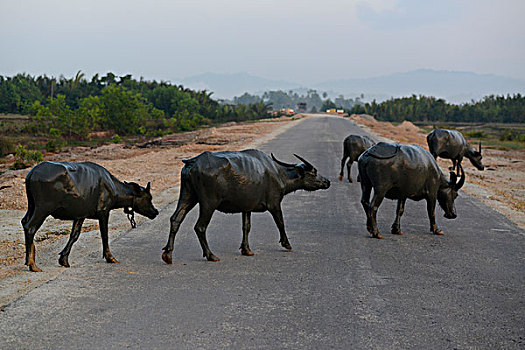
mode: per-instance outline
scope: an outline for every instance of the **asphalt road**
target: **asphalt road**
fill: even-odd
[[[165,245],[174,204],[163,210],[157,219],[146,222],[111,243],[113,255],[122,263],[115,265],[103,263],[100,249],[84,257],[71,253],[70,262],[73,266],[53,280],[32,291],[0,312],[0,349],[34,348],[63,349],[89,348],[232,349],[327,349],[470,349],[525,348],[525,232],[483,204],[463,194],[456,200],[458,220],[446,220],[438,208],[438,226],[445,232],[444,236],[430,235],[424,202],[408,201],[402,221],[403,237],[389,234],[395,211],[395,202],[385,200],[379,210],[378,223],[385,240],[371,239],[365,229],[365,217],[359,201],[360,185],[337,181],[344,137],[351,133],[364,133],[356,125],[342,118],[326,117],[306,120],[263,146],[264,151],[273,153],[283,161],[293,162],[292,153],[300,154],[313,163],[333,183],[329,190],[310,193],[302,191],[288,195],[283,203],[284,218],[293,252],[280,248],[278,232],[269,213],[253,214],[250,246],[256,255],[252,257],[241,256],[238,249],[241,241],[241,216],[216,213],[208,229],[209,248],[222,260],[217,263],[205,262],[193,228],[197,215],[196,208],[189,214],[176,237],[173,266],[161,262],[161,248]]]

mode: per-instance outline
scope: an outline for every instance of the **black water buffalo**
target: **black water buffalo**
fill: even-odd
[[[435,220],[435,211],[436,199],[445,213],[445,218],[452,219],[456,218],[454,203],[459,189],[463,186],[465,179],[464,171],[460,165],[457,166],[461,171],[461,179],[457,182],[457,176],[454,172],[450,172],[450,180],[447,179],[440,169],[436,161],[429,152],[417,145],[403,145],[380,142],[363,153],[358,160],[358,164],[362,193],[361,202],[367,217],[367,229],[373,237],[382,238],[377,227],[376,218],[377,211],[384,197],[398,200],[395,220],[390,231],[394,234],[402,234],[400,227],[400,220],[404,210],[405,202],[407,198],[418,201],[425,198],[427,205],[427,211],[430,222],[430,231],[440,236],[444,233],[438,229]],[[371,189],[374,188],[374,195],[370,202]]]
[[[479,150],[477,151],[470,146],[461,133],[455,130],[439,129],[435,129],[427,135],[427,142],[430,152],[435,158],[439,157],[452,160],[453,166],[451,169],[454,171],[461,164],[463,157],[467,157],[474,166],[479,170],[484,170],[484,165],[482,164],[481,145],[481,140],[479,144]]]
[[[344,165],[348,157],[347,169],[348,173],[348,180],[352,183],[353,181],[351,177],[351,167],[353,162],[358,160],[359,157],[362,153],[375,144],[375,142],[366,136],[350,135],[344,139],[343,144],[343,157],[341,161],[341,168],[339,176],[339,180],[342,181],[344,173]]]
[[[108,242],[108,223],[110,211],[119,208],[124,208],[131,213],[136,212],[153,220],[159,214],[152,202],[152,197],[150,193],[150,183],[144,188],[133,182],[129,183],[120,181],[101,166],[90,162],[77,163],[69,162],[42,162],[34,167],[27,175],[25,181],[29,209],[22,220],[25,235],[26,253],[26,263],[31,271],[42,271],[35,265],[35,254],[34,235],[49,215],[62,220],[73,220],[73,226],[69,240],[60,254],[59,264],[69,268],[68,257],[72,246],[79,237],[84,219],[98,219],[101,233],[103,248],[103,257],[109,263],[119,263],[111,254]]]
[[[167,244],[163,249],[162,259],[168,264],[172,264],[172,254],[175,236],[186,214],[199,202],[199,217],[194,228],[203,251],[203,256],[210,261],[220,261],[210,250],[206,238],[206,230],[214,211],[218,210],[225,213],[242,213],[243,231],[243,236],[240,250],[243,255],[253,256],[249,246],[248,237],[251,226],[251,212],[270,212],[280,232],[280,243],[285,249],[292,250],[286,235],[281,207],[281,201],[286,194],[300,189],[311,191],[329,188],[330,184],[329,180],[317,174],[317,170],[312,165],[302,158],[296,155],[302,162],[297,164],[288,164],[277,160],[272,153],[272,158],[258,150],[251,149],[237,152],[228,151],[211,153],[205,152],[191,159],[183,160],[185,164],[181,172],[181,191],[176,210],[172,217],[169,238]]]

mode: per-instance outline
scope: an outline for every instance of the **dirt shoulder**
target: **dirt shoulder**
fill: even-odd
[[[483,150],[483,163],[485,167],[485,171],[477,171],[466,158],[462,163],[467,177],[466,184],[463,189],[469,195],[479,199],[489,206],[507,217],[521,228],[525,230],[525,150],[503,150],[490,148],[485,146]],[[362,115],[352,115],[350,119],[362,126],[372,133],[379,139],[389,140],[406,144],[416,144],[428,149],[426,141],[426,133],[412,123],[407,121],[395,126],[388,122],[379,122],[370,116]],[[438,163],[446,174],[451,165],[451,161],[438,158]]]
[[[113,144],[95,148],[78,147],[63,152],[46,154],[44,160],[57,161],[93,161],[103,166],[122,181],[133,181],[143,185],[150,181],[155,205],[160,210],[177,200],[180,172],[183,165],[181,159],[192,157],[204,151],[239,150],[249,148],[256,148],[309,116],[297,114],[296,116],[270,119],[247,123],[231,123],[197,131],[170,135],[139,145]],[[0,166],[0,171],[5,171],[0,177],[0,186],[11,186],[0,191],[0,309],[23,293],[54,277],[64,269],[57,264],[57,255],[65,243],[71,228],[71,222],[48,218],[36,236],[37,262],[44,269],[44,273],[30,273],[24,265],[25,248],[22,228],[20,222],[27,208],[24,180],[29,169],[13,171],[8,169],[9,162],[4,159]],[[75,259],[79,259],[82,254],[100,256],[98,224],[95,220],[86,220],[82,232],[82,236],[74,247]],[[125,215],[119,210],[114,210],[110,219],[110,239],[113,240],[129,230],[130,225]],[[138,224],[147,219],[140,217],[136,217]]]

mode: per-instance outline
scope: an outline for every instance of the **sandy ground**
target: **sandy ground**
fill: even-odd
[[[307,116],[297,115],[292,118],[287,117],[264,120],[252,123],[229,123],[222,126],[191,132],[169,135],[143,145],[112,144],[96,148],[79,147],[57,153],[49,153],[44,156],[45,160],[58,161],[95,161],[106,168],[122,181],[133,181],[145,186],[150,180],[155,206],[160,209],[177,200],[182,158],[188,158],[205,151],[238,150],[256,147],[299,122]],[[0,163],[0,171],[6,171],[0,177],[0,186],[11,186],[0,191],[0,280],[4,279],[0,289],[0,307],[12,298],[13,289],[6,292],[3,288],[13,278],[19,293],[39,281],[44,281],[59,273],[58,254],[65,243],[71,228],[71,222],[48,218],[36,235],[37,263],[47,267],[42,274],[30,274],[24,264],[25,248],[22,228],[20,222],[27,208],[24,180],[29,168],[15,171],[7,169],[12,160],[2,159]],[[86,220],[81,237],[72,251],[90,253],[83,241],[99,241],[98,223],[94,220]],[[114,239],[131,227],[122,210],[114,210],[110,220],[110,240]],[[147,219],[137,216],[137,224]]]
[[[462,163],[467,177],[463,190],[469,195],[479,199],[517,224],[520,228],[525,229],[525,150],[503,150],[493,149],[485,146],[482,152],[485,171],[479,171],[471,165],[469,160],[465,158]],[[406,144],[417,144],[427,149],[426,133],[410,122],[406,121],[396,126],[388,122],[377,122],[373,117],[364,115],[353,115],[349,118],[377,136],[378,139],[391,140]],[[452,164],[451,160],[437,159],[445,174],[448,173],[448,169]]]

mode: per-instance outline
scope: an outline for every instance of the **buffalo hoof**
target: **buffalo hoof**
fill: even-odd
[[[252,256],[256,255],[252,252],[250,252],[252,251],[248,249],[246,250],[242,250],[241,253],[242,255],[247,256]]]
[[[61,255],[58,261],[60,265],[64,267],[69,268],[70,266],[68,262],[68,257],[63,256]]]
[[[43,271],[34,264],[30,264],[32,265],[29,265],[29,270],[32,272],[41,272]]]
[[[352,178],[349,177],[348,179],[349,183],[353,183],[353,182]]]
[[[403,232],[398,230],[392,230],[391,233],[395,235],[403,235]]]
[[[208,261],[217,262],[218,262],[221,260],[213,254],[210,254],[207,258]]]
[[[381,239],[385,238],[378,232],[380,231],[375,231],[377,232],[372,232],[371,234],[373,238]]]
[[[436,229],[432,232],[436,235],[444,235],[444,234],[441,230],[437,229]]]
[[[340,180],[338,181],[342,181],[343,180],[343,176],[341,175],[339,175],[338,179]]]
[[[292,251],[292,248],[289,242],[285,242],[287,243],[281,243],[282,247],[288,250],[288,251]]]
[[[172,264],[172,257],[171,253],[169,253],[165,251],[166,252],[163,252],[162,256],[162,260],[167,264]]]
[[[110,257],[106,257],[106,262],[109,263],[118,263],[120,262],[116,260],[113,256],[108,256]]]

